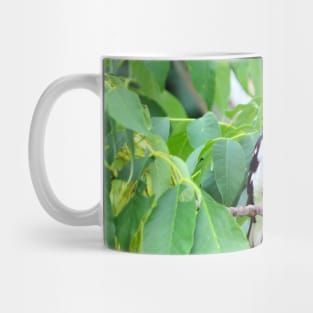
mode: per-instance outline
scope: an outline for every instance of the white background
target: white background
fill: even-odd
[[[1,247],[0,312],[64,313],[73,312],[212,312],[216,313],[275,312],[313,312],[313,256],[312,157],[312,75],[313,65],[312,22],[310,1],[256,0],[131,1],[63,0],[46,1],[40,0],[17,1],[11,0],[0,3],[0,75],[1,79],[0,128],[0,233]],[[102,247],[101,232],[97,227],[78,228],[62,225],[53,220],[42,210],[31,186],[27,160],[27,141],[32,112],[43,89],[54,79],[65,74],[100,71],[100,55],[107,53],[169,53],[194,51],[254,51],[264,55],[264,98],[266,151],[265,166],[265,243],[260,247],[251,251],[221,255],[197,256],[142,256],[111,252]],[[48,170],[54,189],[65,203],[79,209],[93,205],[100,197],[100,141],[99,103],[95,96],[84,91],[70,93],[61,98],[53,111],[48,127],[46,149]]]

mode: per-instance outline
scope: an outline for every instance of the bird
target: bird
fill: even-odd
[[[248,176],[247,189],[248,198],[247,201],[247,205],[255,205],[263,208],[263,134],[261,134],[256,143],[253,153],[249,168]],[[259,215],[250,217],[250,223],[247,235],[248,240],[251,247],[254,247],[262,243],[263,239],[263,216]]]

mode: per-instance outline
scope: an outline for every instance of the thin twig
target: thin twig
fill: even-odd
[[[186,67],[185,66],[181,61],[174,61],[174,66],[182,80],[183,80],[188,90],[195,100],[200,110],[203,114],[207,112],[208,111],[207,106],[205,102],[199,95],[193,84]]]
[[[257,215],[263,215],[263,207],[255,205],[245,205],[247,206],[236,207],[232,207],[228,208],[229,212],[234,216],[247,216],[254,217]]]

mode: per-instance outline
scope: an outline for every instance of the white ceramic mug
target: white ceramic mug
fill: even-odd
[[[63,77],[52,83],[40,97],[32,121],[29,145],[29,159],[32,181],[39,200],[46,211],[54,218],[63,223],[73,225],[98,225],[102,227],[106,245],[113,249],[141,253],[170,254],[194,254],[236,251],[255,246],[262,242],[263,204],[262,163],[262,60],[259,55],[244,53],[227,53],[174,57],[142,57],[108,56],[103,58],[101,75],[86,74]],[[103,140],[102,175],[102,198],[99,204],[84,211],[73,210],[62,203],[53,192],[47,176],[44,159],[44,142],[46,125],[52,106],[63,93],[76,88],[85,88],[99,96],[102,109]]]

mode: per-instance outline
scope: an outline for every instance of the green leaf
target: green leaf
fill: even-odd
[[[117,216],[121,211],[133,197],[134,196],[134,192],[136,188],[137,182],[132,181],[134,182],[127,183],[124,181],[116,179],[114,179],[111,183],[111,188],[109,196],[113,214],[113,216]]]
[[[217,142],[213,144],[213,159],[215,179],[224,204],[228,206],[235,205],[240,195],[242,189],[246,174],[246,162],[244,153],[242,148],[240,144],[234,140],[228,139],[224,139]]]
[[[127,164],[132,161],[132,155],[128,145],[127,140],[125,140],[123,144],[118,151],[116,151],[114,158],[111,163],[106,163],[106,165],[110,170],[115,178],[118,176],[118,172]],[[106,151],[106,158],[110,153],[110,146],[108,146],[108,151]],[[117,146],[118,142],[116,140],[116,148]],[[130,174],[130,173],[131,172],[127,173]]]
[[[189,123],[187,127],[187,133],[189,141],[192,147],[195,148],[206,143],[208,141],[215,138],[220,136],[221,132],[220,127],[217,120],[215,116],[212,112],[208,112],[201,117]]]
[[[161,91],[161,89],[158,82],[156,78],[152,73],[145,65],[144,61],[129,61],[129,63],[130,77],[134,79],[138,85],[138,87],[137,92],[140,94],[152,99],[157,100],[159,99]]]
[[[157,135],[159,136],[166,141],[168,140],[170,129],[170,122],[168,118],[166,117],[153,117],[152,120],[152,132]]]
[[[133,161],[133,167],[132,180],[138,180],[141,176],[142,175],[144,170],[153,160],[151,157],[147,156],[140,158],[135,158]],[[122,168],[118,175],[118,179],[124,180],[127,181],[128,179],[131,168],[131,164],[129,163]]]
[[[244,134],[245,127],[244,129],[235,127],[230,124],[225,124],[227,123],[220,122],[221,133],[221,137],[230,138],[239,135]]]
[[[183,160],[178,157],[172,155],[170,158],[174,163],[182,176],[182,177],[186,178],[190,178],[190,174],[188,168],[186,164]]]
[[[146,105],[148,107],[151,117],[166,117],[167,115],[163,109],[159,104],[159,103],[154,100],[141,95],[140,94],[140,99],[142,104]]]
[[[196,215],[196,202],[194,196],[190,199],[180,196],[188,186],[180,185],[166,191],[158,201],[157,205],[153,210],[146,223],[144,226],[143,237],[143,252],[147,253],[164,254],[189,254],[193,244],[193,236],[195,227]]]
[[[171,118],[170,120],[171,124],[171,136],[176,135],[180,133],[185,133],[187,137],[187,127],[190,122],[194,120],[194,119],[191,118],[181,119],[180,118],[176,119]],[[188,137],[187,140],[188,142]]]
[[[190,145],[187,135],[186,130],[171,135],[168,140],[168,147],[171,154],[179,157],[184,160],[188,157],[188,156],[193,150],[191,146]],[[183,127],[186,128],[186,125]]]
[[[216,202],[206,193],[202,191],[202,199],[197,219],[194,240],[194,244],[192,250],[192,254],[210,253],[235,251],[249,248],[249,244],[245,235],[229,212],[226,207]]]
[[[227,108],[229,104],[230,88],[230,66],[228,62],[224,61],[220,61],[215,64],[217,65],[216,70],[215,86],[214,103],[218,108],[221,113],[223,113]]]
[[[163,90],[165,86],[166,79],[169,71],[169,61],[144,61],[144,64],[147,69],[152,73],[158,83],[161,90]]]
[[[135,196],[128,204],[121,213],[115,220],[116,228],[116,233],[118,241],[122,250],[127,251],[129,250],[129,246],[132,238],[138,229],[141,221],[144,216],[151,208],[153,204],[153,197],[146,197],[141,194],[136,194]],[[137,244],[140,245],[140,243]]]
[[[242,105],[238,105],[232,110],[224,114],[226,115],[232,119],[231,122],[234,127],[236,127],[240,128],[244,126],[248,126],[246,128],[254,130],[258,130],[262,127],[261,123],[260,110],[258,106],[254,103],[250,103],[248,104]]]
[[[253,106],[247,105],[245,109],[241,112],[240,112],[233,123],[233,125],[238,127],[246,125],[251,127],[249,129],[258,130],[261,128],[259,116],[259,109],[255,106]]]
[[[116,132],[114,127],[113,127],[110,133],[105,136],[105,159],[108,163],[112,163],[117,153],[123,146],[127,140],[127,135],[125,131],[120,131]],[[114,121],[110,119],[111,121],[115,123]]]
[[[146,140],[150,145],[153,149],[154,150],[161,151],[168,154],[169,152],[166,142],[160,136],[156,135],[152,135],[147,138],[146,139]]]
[[[141,133],[145,135],[149,135],[151,127],[151,122],[146,114],[144,109],[140,101],[138,96],[133,92],[123,87],[113,89],[105,94],[105,102],[108,113],[116,122],[128,129]]]
[[[207,192],[214,200],[221,203],[222,202],[222,198],[217,186],[215,177],[214,173],[215,172],[211,170],[207,170],[203,175],[202,177],[201,184],[201,188]]]
[[[209,170],[213,168],[213,162],[212,158],[213,148],[214,143],[220,140],[223,140],[223,138],[218,138],[211,140],[206,143],[200,153],[198,158],[198,162],[194,170],[193,178],[195,182],[199,185],[202,183],[202,180],[205,173]]]
[[[165,160],[158,157],[154,159],[154,160],[148,167],[146,175],[151,179],[152,185],[153,194],[158,198],[171,186],[171,169],[169,164]]]
[[[194,171],[198,162],[200,154],[204,147],[204,145],[201,145],[191,152],[186,161],[187,166],[190,174],[191,175]]]
[[[164,90],[161,95],[159,100],[159,104],[164,111],[165,111],[167,116],[169,117],[176,118],[184,118],[188,117],[183,106],[177,98],[166,90]]]
[[[188,61],[186,62],[193,84],[201,98],[206,102],[208,109],[211,109],[213,102],[215,90],[215,77],[216,61],[202,61],[196,60],[198,61]]]

